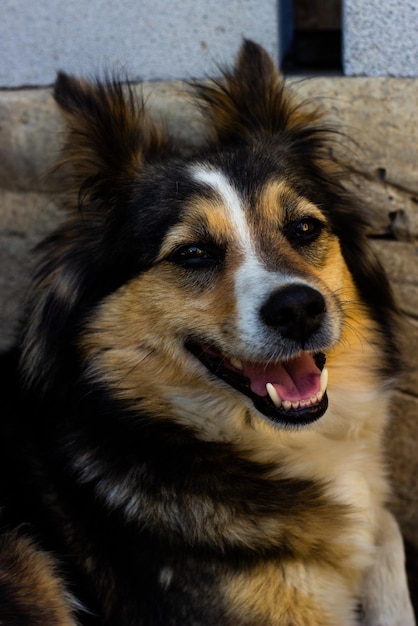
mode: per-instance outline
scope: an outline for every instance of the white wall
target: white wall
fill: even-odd
[[[0,15],[0,86],[11,87],[30,85],[47,85],[53,82],[57,68],[85,76],[108,68],[125,71],[131,79],[153,80],[201,77],[213,71],[215,63],[231,62],[244,35],[263,44],[276,59],[279,54],[278,0],[2,0]],[[279,5],[287,4],[289,0],[279,0]]]
[[[346,75],[418,77],[418,0],[344,0],[343,23],[344,49],[344,70]]]

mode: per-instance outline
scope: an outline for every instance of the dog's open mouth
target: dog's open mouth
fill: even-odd
[[[289,425],[304,425],[319,419],[327,410],[328,400],[326,391],[328,376],[325,366],[325,355],[321,353],[312,354],[304,350],[289,360],[270,363],[260,363],[240,360],[230,357],[210,346],[205,346],[189,340],[185,345],[210,372],[250,398],[257,410],[272,420]]]

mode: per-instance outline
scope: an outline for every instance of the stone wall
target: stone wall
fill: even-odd
[[[302,98],[313,97],[357,144],[348,141],[347,155],[353,162],[353,183],[364,203],[374,210],[373,242],[387,270],[405,317],[401,338],[405,367],[394,400],[394,418],[387,436],[390,464],[394,487],[393,506],[400,520],[406,537],[418,547],[418,258],[418,118],[416,104],[418,100],[418,82],[406,79],[360,78],[322,78],[294,82],[294,88]],[[31,263],[30,250],[62,217],[59,207],[59,187],[45,179],[44,174],[56,158],[62,138],[61,120],[48,90],[0,91],[0,345],[5,348],[11,343]],[[188,102],[183,88],[179,84],[155,83],[144,86],[145,95],[155,115],[167,117],[171,128],[186,145],[197,142],[201,131],[200,117]]]
[[[262,0],[197,0],[125,0],[119,3],[112,0],[44,0],[30,3],[26,0],[2,0],[0,26],[0,87],[44,86],[52,84],[57,70],[88,76],[105,68],[123,69],[131,78],[136,77],[142,80],[170,80],[204,76],[214,60],[226,63],[235,53],[243,36],[261,42],[277,61],[281,60],[286,42],[291,35],[291,21],[287,18],[292,0]]]
[[[344,74],[351,75],[414,77],[418,77],[418,5],[416,0],[374,0],[344,0],[343,5],[344,61]]]

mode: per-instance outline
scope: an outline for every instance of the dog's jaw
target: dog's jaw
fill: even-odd
[[[315,421],[324,415],[328,406],[327,388],[328,374],[325,364],[325,356],[322,352],[315,355],[303,351],[290,360],[271,363],[261,363],[242,361],[235,357],[228,356],[216,348],[189,340],[185,347],[200,361],[210,373],[250,399],[258,411],[275,423],[285,426],[303,426]]]

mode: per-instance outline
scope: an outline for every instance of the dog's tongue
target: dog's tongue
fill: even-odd
[[[245,376],[249,379],[252,392],[260,396],[267,396],[266,383],[272,383],[281,400],[298,401],[302,400],[315,396],[320,390],[320,378],[321,372],[310,353],[303,351],[297,357],[282,363],[276,363],[269,365],[265,365],[250,363],[243,363],[243,369]]]

